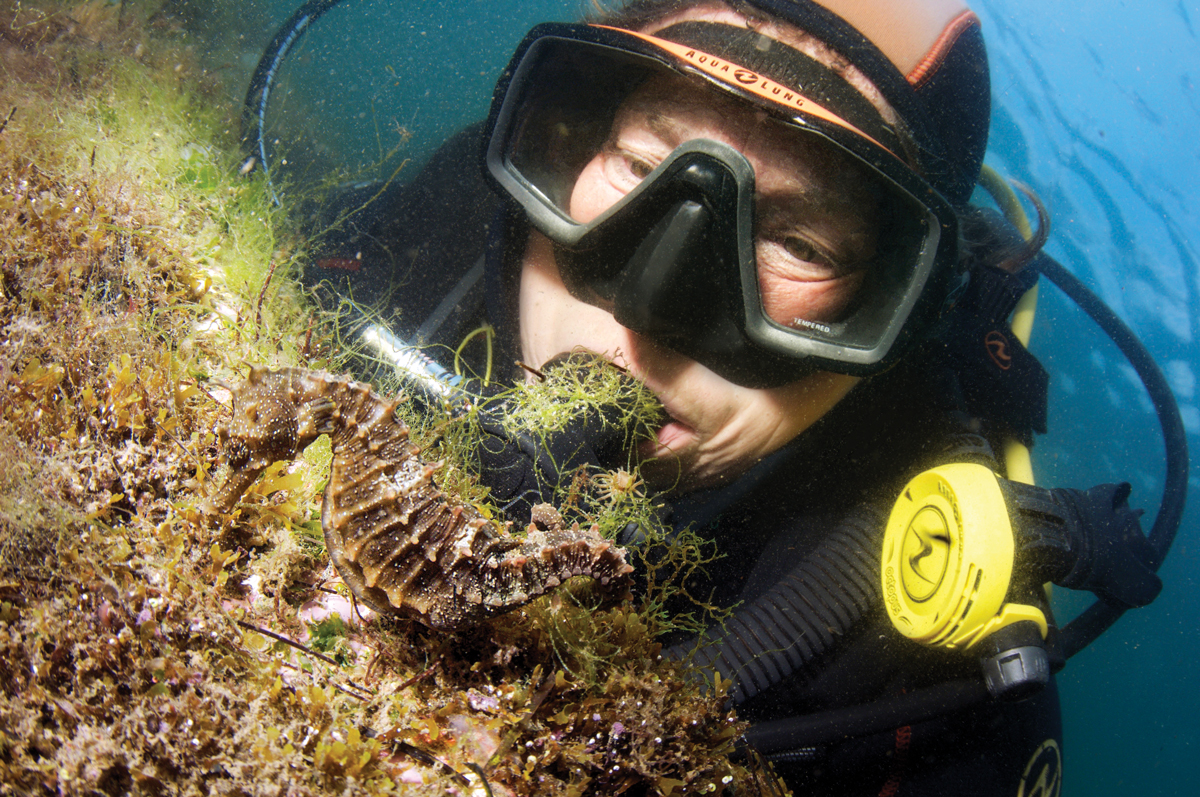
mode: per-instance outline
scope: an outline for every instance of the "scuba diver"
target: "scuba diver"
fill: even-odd
[[[1042,273],[1070,280],[1040,249],[1048,221],[1028,241],[997,212],[970,204],[987,144],[990,108],[988,64],[978,18],[959,0],[637,0],[581,24],[542,24],[528,34],[500,78],[489,118],[456,134],[405,184],[351,186],[328,214],[356,208],[315,257],[305,279],[366,303],[392,296],[401,310],[393,350],[452,351],[485,322],[494,327],[500,367],[521,361],[537,368],[579,348],[602,355],[646,384],[666,408],[667,422],[637,452],[641,477],[664,494],[671,525],[697,527],[725,556],[708,574],[714,603],[738,607],[729,621],[698,640],[672,640],[667,652],[728,677],[738,714],[753,724],[746,741],[766,753],[790,786],[823,794],[1057,794],[1061,784],[1061,722],[1053,672],[1125,610],[1151,602],[1161,587],[1156,574],[1182,510],[1182,483],[1172,475],[1155,530],[1144,536],[1125,484],[1076,491],[1036,489],[1005,454],[1045,431],[1048,376],[1008,325],[1015,306]],[[259,127],[272,73],[299,31],[337,0],[306,4],[269,50],[248,94],[248,141],[266,166]],[[1057,629],[1042,584],[1052,582],[1100,596],[1084,627]],[[1178,421],[1160,375],[1142,351],[1139,363],[1168,426]],[[526,378],[515,364],[501,379]]]

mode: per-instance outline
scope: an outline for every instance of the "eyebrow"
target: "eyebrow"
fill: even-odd
[[[636,120],[639,116],[650,131],[650,132],[664,139],[684,139],[683,130],[684,126],[678,121],[678,115],[673,115],[663,110],[663,105],[669,105],[678,108],[683,108],[682,104],[670,97],[663,97],[657,98],[640,98],[627,108]]]
[[[681,138],[681,129],[683,125],[674,117],[656,110],[646,114],[646,123],[651,132],[663,138]]]

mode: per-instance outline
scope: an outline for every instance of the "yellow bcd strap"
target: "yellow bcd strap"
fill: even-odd
[[[1034,231],[1013,187],[991,167],[984,163],[979,180],[980,184],[992,197],[1006,217],[1026,240],[1030,240]],[[1010,439],[1004,442],[1003,458],[1008,479],[1029,484],[1035,484],[1030,452],[1027,446],[1016,440]],[[1035,283],[1019,300],[1014,310],[1010,326],[1013,333],[1023,346],[1028,347],[1037,303],[1038,287]]]

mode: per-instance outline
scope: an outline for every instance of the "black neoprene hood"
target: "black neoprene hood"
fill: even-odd
[[[812,0],[746,0],[747,4],[819,38],[854,64],[877,88],[901,118],[915,145],[918,165],[923,177],[953,205],[965,205],[969,200],[979,174],[987,144],[990,115],[990,78],[986,49],[978,22],[966,26],[947,50],[939,68],[922,81],[911,84],[881,50],[845,20]]]

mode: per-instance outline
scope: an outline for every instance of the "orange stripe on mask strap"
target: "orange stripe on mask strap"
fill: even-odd
[[[925,56],[906,77],[907,81],[914,87],[919,86],[931,77],[938,69],[962,33],[974,24],[979,24],[978,17],[970,9],[964,11],[952,20],[946,27]]]
[[[768,77],[721,57],[715,56],[692,47],[629,30],[603,25],[592,26],[617,31],[640,38],[674,56],[690,66],[724,84],[747,92],[792,112],[797,112],[833,123],[855,134],[896,157],[895,153],[866,133],[832,111],[806,97],[795,89],[776,82]]]

